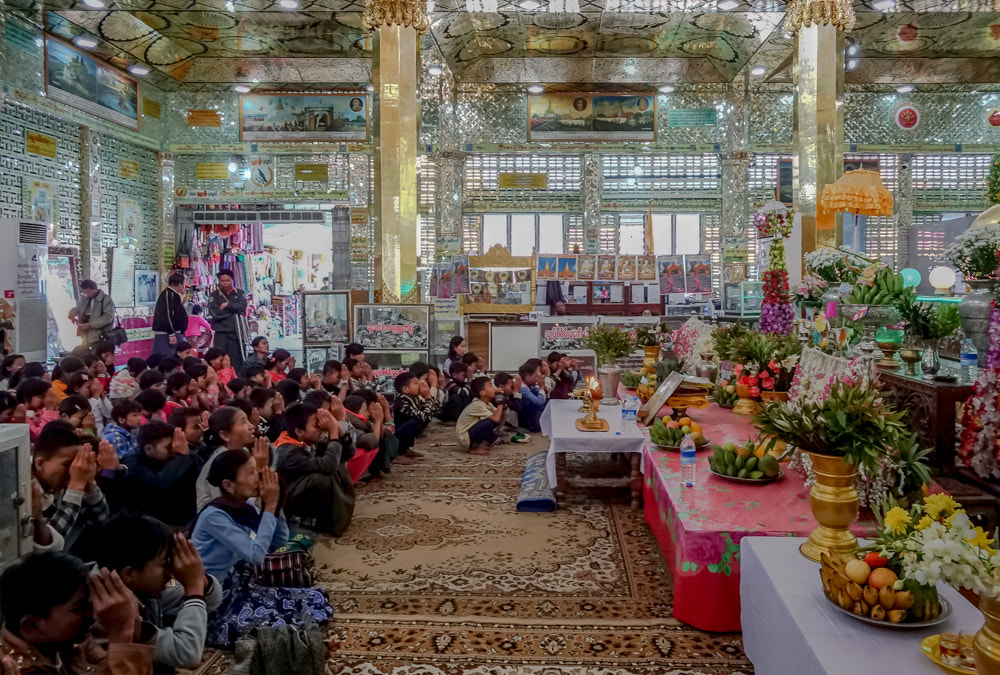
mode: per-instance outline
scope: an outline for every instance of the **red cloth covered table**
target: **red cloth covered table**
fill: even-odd
[[[750,485],[723,480],[711,473],[707,461],[709,450],[698,452],[695,488],[681,488],[679,453],[659,450],[647,443],[643,456],[644,514],[662,549],[672,574],[674,587],[674,618],[699,629],[713,631],[740,631],[740,541],[745,536],[807,536],[816,525],[808,500],[808,491],[800,474],[783,464],[784,479],[768,484]],[[706,437],[718,444],[730,441],[740,444],[755,434],[747,417],[737,416],[713,403],[706,409],[688,409],[690,417],[701,424]],[[856,522],[852,530],[858,537],[874,534],[875,522],[870,516],[866,522]]]

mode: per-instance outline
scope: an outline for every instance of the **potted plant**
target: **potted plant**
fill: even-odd
[[[974,525],[962,507],[949,495],[943,493],[928,496],[907,508],[896,504],[879,517],[882,528],[874,543],[864,549],[892,570],[899,579],[894,585],[894,590],[912,593],[921,603],[914,606],[933,613],[938,606],[936,588],[938,580],[978,594],[986,623],[973,639],[977,673],[1000,673],[1000,556],[993,541],[981,527]]]
[[[921,362],[925,375],[933,375],[939,368],[938,347],[940,340],[953,334],[962,322],[958,307],[952,304],[937,303],[933,304],[914,301],[912,297],[902,296],[895,306],[903,320],[907,322],[908,332],[911,338],[922,342],[924,351]]]
[[[810,456],[815,475],[815,483],[810,492],[810,501],[813,513],[819,525],[800,549],[805,556],[817,562],[823,550],[832,549],[847,554],[857,548],[857,541],[848,528],[856,517],[860,501],[854,484],[858,468],[863,467],[871,474],[875,473],[888,450],[910,443],[910,433],[903,419],[905,412],[895,412],[877,388],[846,379],[832,381],[829,396],[818,402],[769,404],[753,418],[753,423],[760,433],[800,449]]]
[[[636,325],[635,332],[635,344],[644,349],[646,358],[658,359],[660,351],[660,336],[658,326],[653,326],[645,324]]]
[[[621,369],[615,364],[616,359],[631,354],[634,348],[633,343],[627,331],[618,327],[606,324],[599,324],[591,328],[587,336],[583,338],[581,342],[586,349],[594,350],[598,375],[604,392],[603,405],[613,405],[618,402],[617,393],[621,373]]]
[[[964,333],[975,342],[981,361],[985,358],[989,343],[988,332],[993,289],[1000,275],[1000,224],[993,222],[980,225],[973,224],[967,231],[957,236],[954,242],[945,249],[943,259],[961,272],[964,280],[970,287],[970,292],[960,303],[959,307]],[[1000,210],[997,205],[989,210]]]

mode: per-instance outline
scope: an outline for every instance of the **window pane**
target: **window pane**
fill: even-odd
[[[669,255],[673,253],[672,218],[672,214],[668,213],[654,213],[652,223],[654,252],[658,255]]]
[[[507,224],[507,214],[485,214],[483,217],[483,230],[481,252],[484,254],[494,245],[498,243],[504,247],[508,247]]]
[[[701,223],[699,214],[676,214],[676,235],[677,239],[674,254],[696,254],[701,252]]]
[[[535,214],[511,214],[511,238],[510,253],[515,256],[527,256],[532,254],[532,250],[535,245]]]
[[[563,216],[560,214],[539,214],[539,224],[538,239],[539,253],[573,253],[573,248],[567,247],[564,251],[563,242]]]
[[[624,255],[627,254],[645,254],[644,235],[644,230],[646,214],[641,213],[639,214],[621,214],[619,222],[619,253]]]

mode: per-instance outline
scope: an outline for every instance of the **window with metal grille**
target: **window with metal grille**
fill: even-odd
[[[878,258],[893,267],[899,258],[899,231],[892,217],[870,216],[867,219],[867,227],[865,239],[865,251],[869,256]]]
[[[635,154],[602,156],[603,164],[603,193],[624,193],[632,195],[669,193],[676,196],[688,194],[702,196],[707,192],[716,193],[720,190],[719,165],[718,155],[711,153],[697,154]]]
[[[462,249],[464,253],[479,254],[480,250],[481,215],[477,214],[463,214],[462,222],[463,236]]]
[[[913,185],[917,202],[927,204],[985,204],[984,193],[993,156],[986,154],[975,154],[957,153],[955,154],[938,154],[912,155],[911,160]]]
[[[493,154],[481,153],[469,155],[465,164],[465,196],[466,200],[490,199],[496,202],[510,204],[515,208],[538,198],[562,200],[578,203],[581,186],[581,160],[579,155],[559,154]],[[501,173],[542,174],[546,175],[546,189],[510,188],[499,188],[499,177]]]
[[[719,292],[721,288],[721,273],[722,269],[721,252],[721,234],[720,223],[721,219],[719,213],[705,213],[700,215],[702,242],[701,253],[711,254],[713,291]],[[757,274],[752,269],[751,274]]]
[[[634,254],[641,255],[645,253],[645,224],[647,213],[623,213],[618,215],[618,253],[624,255]]]
[[[417,160],[418,196],[418,208],[422,211],[433,211],[436,206],[436,166],[430,157],[423,155],[418,155]]]
[[[565,218],[564,241],[564,247],[557,251],[540,250],[544,253],[554,252],[575,253],[578,249],[582,254],[585,250],[583,236],[583,216],[580,214],[567,214]]]
[[[483,253],[495,244],[499,244],[508,250],[513,256],[529,256],[536,252],[551,253],[564,253],[564,218],[563,214],[543,213],[538,214],[526,213],[488,213],[479,215],[481,227],[479,236],[480,248]]]
[[[617,214],[613,213],[602,213],[599,231],[599,253],[604,254],[618,254],[618,239]]]
[[[421,257],[421,263],[424,265],[434,263],[436,254],[436,218],[434,214],[419,214],[417,238],[417,249],[418,253]]]
[[[696,254],[702,252],[702,230],[701,215],[694,213],[653,213],[653,219],[652,223],[654,252],[658,255],[683,254]]]

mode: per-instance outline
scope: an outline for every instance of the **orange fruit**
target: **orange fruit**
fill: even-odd
[[[690,426],[692,422],[692,420],[688,417],[684,417],[677,421],[680,426]]]
[[[691,431],[694,432],[702,432],[702,427],[699,423],[692,421],[690,424]]]
[[[673,420],[669,420],[665,425],[667,428],[674,429],[678,429],[680,426],[678,422]]]
[[[897,575],[890,569],[884,567],[872,570],[868,578],[868,584],[878,590],[886,586],[892,586],[898,579]]]

